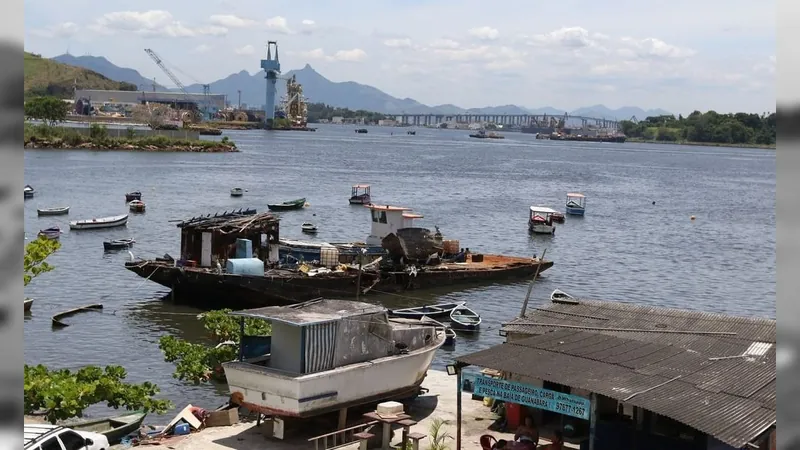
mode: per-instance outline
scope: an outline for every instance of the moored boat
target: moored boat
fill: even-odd
[[[565,292],[558,289],[556,289],[552,292],[550,297],[551,301],[568,300],[572,300],[575,298]]]
[[[244,191],[242,188],[236,187],[231,189],[230,194],[233,197],[239,197],[243,196]]]
[[[59,239],[61,234],[62,234],[61,230],[58,226],[54,226],[46,229],[40,230],[37,237],[47,238],[45,239],[55,240]]]
[[[431,325],[394,323],[388,318],[386,309],[378,305],[346,300],[317,299],[296,305],[230,312],[233,317],[267,320],[273,324],[271,337],[241,336],[242,350],[239,360],[223,364],[232,403],[278,418],[296,417],[304,418],[317,416],[350,407],[393,399],[412,398],[419,394],[421,385],[437,350],[445,343],[445,333]],[[356,346],[334,344],[354,341],[361,343]],[[245,345],[249,339],[262,345]]]
[[[64,422],[63,425],[77,431],[87,431],[105,435],[111,445],[117,444],[126,436],[139,430],[147,414],[141,411],[136,411],[125,414],[110,417],[91,419],[73,420]]]
[[[302,232],[310,234],[316,234],[318,231],[317,227],[314,223],[306,222],[301,225],[301,228]]]
[[[134,200],[129,203],[129,210],[132,212],[137,213],[141,213],[145,212],[145,210],[146,206],[144,202],[140,200]]]
[[[294,200],[288,201],[276,204],[268,204],[268,209],[272,211],[282,211],[302,209],[305,205],[306,201],[306,197]]]
[[[551,215],[553,223],[564,223],[565,221],[565,215],[559,212],[556,212]]]
[[[474,331],[478,330],[482,321],[481,317],[474,311],[463,304],[450,311],[450,325],[454,330],[463,331]]]
[[[393,317],[415,318],[420,319],[425,316],[430,318],[447,317],[455,309],[465,304],[465,302],[450,302],[448,303],[440,303],[432,305],[405,308],[389,310],[389,315]]]
[[[358,184],[352,186],[351,192],[351,196],[349,200],[350,204],[364,205],[371,204],[370,185],[366,184]]]
[[[129,202],[135,200],[141,200],[142,194],[140,191],[134,191],[125,194],[126,202]]]
[[[428,323],[433,325],[444,330],[446,338],[445,341],[444,346],[451,347],[455,345],[457,336],[455,332],[451,327],[440,322],[434,319],[427,316],[423,316],[420,320],[421,323]]]
[[[529,224],[528,224],[530,232],[538,234],[554,234],[555,230],[555,226],[553,224],[552,215],[557,212],[551,208],[542,206],[531,206],[530,209]]]
[[[126,225],[128,220],[128,214],[123,214],[125,215],[112,216],[100,218],[79,220],[70,222],[70,229],[80,230],[87,229],[95,229],[117,227]]]
[[[355,133],[360,134],[364,134],[368,133],[368,131],[367,129],[361,128],[362,129],[357,129],[356,128]]]
[[[485,139],[504,139],[504,136],[500,135],[496,133],[492,132],[487,133],[485,130],[480,130],[476,133],[468,135],[472,138]]]
[[[567,214],[581,216],[585,215],[586,198],[584,194],[578,193],[568,193],[567,196],[565,208]]]
[[[35,194],[35,189],[30,185],[25,185],[23,190],[24,196],[24,198],[33,198]]]
[[[65,215],[69,213],[70,206],[64,206],[66,207],[41,208],[37,209],[37,216],[42,216]]]
[[[29,313],[31,310],[34,299],[26,298],[24,301],[24,311],[25,313]]]
[[[121,239],[106,241],[103,242],[104,250],[113,250],[126,249],[132,247],[135,242],[134,238],[127,238],[125,239]]]

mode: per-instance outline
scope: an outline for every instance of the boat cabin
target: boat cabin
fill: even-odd
[[[232,399],[238,404],[265,413],[280,416],[309,417],[372,398],[390,390],[415,384],[418,372],[426,372],[435,351],[444,341],[444,336],[439,337],[435,328],[430,325],[392,323],[384,306],[345,300],[316,299],[295,305],[259,308],[229,313],[242,321],[239,360],[223,364]],[[266,320],[271,323],[271,337],[244,336],[244,319]]]
[[[414,227],[414,220],[423,218],[424,216],[420,214],[412,213],[410,208],[386,205],[375,205],[371,204],[365,206],[371,210],[372,225],[370,234],[367,239],[366,243],[371,246],[382,246],[382,239],[391,233],[395,233],[400,229]]]
[[[182,222],[177,225],[181,230],[181,261],[189,265],[203,267],[216,267],[217,262],[224,267],[227,260],[235,258],[247,258],[254,257],[264,261],[277,260],[279,237],[279,219],[269,213],[257,214],[253,208],[249,210],[241,210],[214,215],[200,216]],[[237,254],[237,244],[239,240],[251,241],[250,249],[245,252],[250,254]]]
[[[585,195],[580,193],[568,193],[566,199],[566,204],[567,208],[576,208],[585,209]]]
[[[358,184],[352,186],[350,201],[351,204],[369,204],[371,201],[370,189],[370,185],[366,184]]]
[[[529,230],[535,233],[550,234],[554,233],[555,229],[553,222],[553,215],[559,213],[551,208],[543,206],[531,206],[530,209],[529,226]]]

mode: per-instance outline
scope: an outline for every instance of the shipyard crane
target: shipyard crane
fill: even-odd
[[[145,51],[158,66],[173,82],[187,98],[191,97],[185,86],[175,74],[167,68],[162,59],[151,49],[145,49]],[[210,86],[207,84],[202,84],[203,88],[203,94],[204,98],[203,105],[200,109],[204,116],[208,117],[210,114],[210,110],[208,98],[210,91]]]

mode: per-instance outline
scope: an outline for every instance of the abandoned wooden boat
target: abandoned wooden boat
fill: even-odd
[[[302,232],[310,234],[316,234],[318,231],[317,227],[315,224],[308,222],[304,222],[301,226],[301,228]]]
[[[106,241],[103,242],[104,250],[115,250],[126,249],[132,247],[135,242],[134,238],[127,238],[125,239],[121,239]]]
[[[126,202],[130,202],[134,200],[141,200],[143,194],[139,191],[134,191],[125,194]]]
[[[138,213],[144,213],[145,211],[146,206],[144,202],[140,200],[134,200],[129,203],[129,209],[131,212]]]
[[[454,330],[463,331],[474,331],[478,330],[482,321],[481,317],[475,312],[466,306],[462,304],[450,312],[450,325]]]
[[[125,414],[110,417],[91,419],[75,419],[63,422],[62,425],[77,431],[85,431],[97,433],[105,435],[111,445],[117,444],[126,436],[139,430],[148,413],[140,411],[136,411]]]
[[[295,199],[297,200],[286,201],[281,203],[275,204],[268,204],[268,209],[272,211],[279,211],[296,210],[301,209],[305,206],[306,198]]]
[[[431,324],[439,328],[444,330],[446,338],[443,345],[449,347],[455,346],[457,336],[455,332],[451,327],[440,322],[434,319],[427,316],[423,316],[420,320],[421,323]]]
[[[393,317],[415,318],[420,319],[426,316],[430,318],[443,317],[448,317],[453,310],[465,304],[465,302],[449,302],[423,306],[389,310],[389,315]]]
[[[73,221],[69,223],[71,229],[79,230],[90,229],[111,228],[126,225],[128,220],[128,214],[99,218]]]
[[[58,226],[54,226],[46,229],[40,230],[37,236],[40,237],[52,240],[56,240],[59,239],[62,232]]]
[[[25,185],[23,189],[24,197],[25,198],[33,198],[35,194],[35,190],[32,186],[28,185]]]
[[[64,215],[68,214],[71,206],[64,206],[66,207],[42,208],[37,209],[37,216],[45,216]]]
[[[103,304],[90,304],[65,311],[52,316],[52,326],[57,328],[61,328],[70,326],[62,321],[63,318],[69,317],[82,312],[99,311],[103,309]]]
[[[553,224],[552,215],[557,212],[551,208],[542,206],[531,206],[528,226],[531,233],[540,234],[554,234],[555,230],[555,226]]]
[[[389,320],[386,309],[378,305],[345,300],[318,299],[291,306],[273,307],[231,312],[233,317],[266,320],[272,323],[272,337],[241,336],[242,348],[237,361],[223,363],[232,404],[270,415],[279,420],[287,418],[306,418],[374,402],[415,397],[437,351],[445,342],[445,331],[429,325],[396,323]],[[338,344],[358,341],[358,345]]]
[[[568,300],[572,300],[575,298],[565,292],[558,289],[556,289],[552,292],[550,297],[551,301]]]
[[[236,187],[231,189],[230,194],[233,197],[239,197],[243,196],[244,190],[241,188]]]
[[[582,216],[585,214],[586,198],[584,194],[578,193],[568,193],[567,196],[565,208],[567,214],[572,215]]]
[[[371,198],[370,191],[371,187],[367,184],[358,184],[352,186],[351,192],[351,196],[349,200],[349,204],[365,205],[371,203]]]
[[[31,310],[34,299],[26,298],[24,301],[24,311],[25,313],[29,313]]]

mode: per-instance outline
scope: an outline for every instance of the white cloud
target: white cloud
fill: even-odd
[[[276,32],[282,34],[291,34],[292,32],[288,26],[288,22],[284,17],[280,16],[276,16],[268,19],[265,22],[266,27],[271,31]]]
[[[353,62],[359,62],[364,60],[367,56],[366,52],[362,49],[340,50],[331,55],[327,54],[322,48],[318,48],[309,51],[299,52],[298,55],[306,59],[330,61]]]
[[[389,39],[384,41],[383,44],[388,47],[395,48],[408,48],[412,46],[412,39],[404,38],[402,39]]]
[[[252,45],[248,44],[242,47],[236,48],[234,49],[234,53],[238,55],[242,55],[247,56],[255,54],[255,49]]]
[[[437,39],[430,43],[429,47],[433,48],[446,49],[455,49],[460,47],[460,44],[458,42],[451,39]]]
[[[773,55],[768,57],[766,61],[757,63],[753,68],[754,71],[763,73],[764,72],[769,74],[774,75],[776,71],[776,57],[777,56]]]
[[[605,40],[609,38],[604,35],[597,35],[591,36],[587,29],[580,27],[563,27],[548,33],[531,36],[528,41],[528,45],[539,46],[560,46],[570,48],[578,48],[589,47],[597,45],[597,40]]]
[[[145,12],[131,11],[123,11],[106,13],[89,26],[89,29],[101,34],[107,35],[127,32],[136,34],[146,37],[181,37],[214,36],[222,36],[227,34],[228,28],[217,26],[189,27],[174,19],[171,13],[161,10],[150,10]]]
[[[497,29],[487,26],[473,28],[468,31],[470,35],[479,39],[484,40],[493,40],[497,39],[499,35],[499,31]]]
[[[212,50],[212,47],[206,44],[201,44],[197,46],[192,50],[192,53],[198,54],[205,53]]]
[[[229,15],[213,15],[209,17],[209,21],[214,24],[224,27],[231,28],[243,28],[250,27],[258,23],[254,20],[246,18],[242,18],[235,15]]]
[[[306,26],[314,26],[316,21],[308,19],[303,19],[301,23]]]
[[[696,54],[694,50],[683,48],[668,44],[659,39],[653,38],[647,38],[638,40],[630,38],[622,38],[623,45],[627,45],[629,50],[633,50],[635,56],[643,58],[651,57],[658,58],[685,58],[690,57]]]
[[[42,29],[37,29],[31,30],[32,34],[46,38],[69,38],[76,35],[80,31],[80,27],[76,24],[72,22],[66,22]]]

